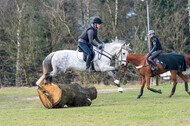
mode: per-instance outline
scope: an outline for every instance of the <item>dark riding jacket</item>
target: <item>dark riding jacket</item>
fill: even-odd
[[[97,47],[99,46],[93,41],[95,39],[99,44],[103,44],[103,42],[98,38],[97,33],[97,29],[94,28],[93,24],[83,32],[78,38],[79,38],[78,41],[79,42],[86,43],[87,44],[91,44]]]
[[[163,50],[161,45],[160,42],[156,36],[152,36],[154,37],[151,37],[150,41],[151,41],[152,48],[150,52],[149,53],[150,55],[154,52],[156,51]]]

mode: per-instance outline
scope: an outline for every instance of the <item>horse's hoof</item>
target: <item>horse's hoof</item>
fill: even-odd
[[[118,91],[121,93],[123,93],[123,89],[120,87],[119,86]]]
[[[120,81],[118,80],[114,80],[114,83],[118,85],[120,84]]]
[[[190,92],[187,93],[190,95]]]
[[[135,98],[140,99],[141,96],[139,95]]]
[[[159,92],[157,93],[162,94],[162,91],[160,90],[157,91]]]
[[[168,98],[171,98],[173,96],[169,95]]]

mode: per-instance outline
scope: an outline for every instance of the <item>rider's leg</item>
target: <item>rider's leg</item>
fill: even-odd
[[[83,50],[83,52],[87,54],[86,63],[86,70],[90,72],[90,69],[91,61],[93,57],[93,53],[91,49],[90,50],[91,46],[92,45],[87,45],[86,43],[82,43],[80,41],[78,46]]]
[[[153,61],[154,57],[150,56],[148,59],[148,62],[149,60],[154,67],[152,70],[156,70],[157,69],[158,71],[158,68],[155,62]]]
[[[159,69],[154,61],[154,58],[158,56],[158,55],[163,51],[159,50],[153,53],[152,54],[148,59],[154,66],[154,69],[152,70],[158,70]]]
[[[87,56],[86,63],[86,70],[89,71],[90,69],[92,57],[92,54],[90,52]]]

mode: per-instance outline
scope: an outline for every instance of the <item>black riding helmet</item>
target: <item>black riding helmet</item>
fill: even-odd
[[[93,23],[102,24],[103,23],[101,19],[98,17],[97,17],[93,19],[92,23],[95,24]]]

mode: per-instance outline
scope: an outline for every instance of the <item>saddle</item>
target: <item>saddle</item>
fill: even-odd
[[[77,50],[79,53],[78,52],[77,57],[81,60],[85,61],[86,63],[87,54],[83,52],[83,50],[79,47],[78,46]],[[93,49],[92,53],[93,51],[93,57],[92,62],[96,61],[97,59],[98,61],[98,53],[96,53]]]
[[[154,74],[155,69],[153,64],[148,60],[148,56],[147,58],[147,61],[148,65],[151,65],[152,77],[156,76],[155,72]],[[158,62],[160,61],[156,58],[164,54],[162,51],[158,56],[157,56],[152,60],[156,63],[154,64],[159,63],[161,64],[163,62]]]
[[[77,51],[80,53],[77,53],[77,57],[81,60],[82,60],[86,62],[87,54],[83,52],[83,50],[79,47],[78,46]],[[94,70],[95,71],[94,65],[94,61],[98,60],[98,55],[93,49],[92,53],[93,51],[93,58],[91,62],[91,70]]]
[[[157,56],[152,60],[156,63],[160,63],[158,59],[156,58],[164,54],[162,51],[158,56]],[[152,67],[153,64],[148,60],[148,56],[146,60],[149,66],[150,64]]]

